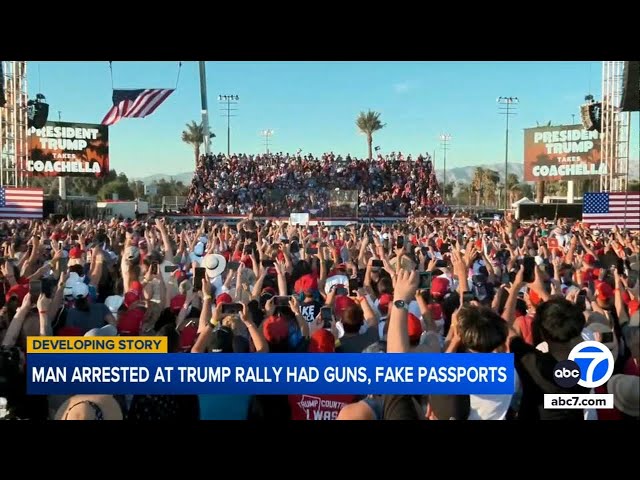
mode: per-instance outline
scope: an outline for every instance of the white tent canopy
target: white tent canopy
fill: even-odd
[[[526,197],[524,197],[519,200],[513,203],[512,206],[512,207],[516,207],[522,204],[534,204],[535,202],[531,200]]]

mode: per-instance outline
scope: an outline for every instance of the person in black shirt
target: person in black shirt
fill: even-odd
[[[566,360],[573,347],[582,341],[581,333],[585,325],[584,315],[576,305],[561,297],[553,297],[537,307],[533,328],[548,345],[548,352],[542,352],[526,342],[519,336],[512,337],[509,344],[510,351],[515,356],[515,367],[522,383],[522,398],[518,416],[518,420],[584,420],[584,411],[579,409],[563,410],[544,409],[544,394],[589,394],[589,389],[577,385],[569,389],[558,386],[554,380],[554,368],[559,361]]]

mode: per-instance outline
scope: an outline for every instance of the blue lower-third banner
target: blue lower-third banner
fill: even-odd
[[[324,394],[513,394],[515,379],[513,354],[423,354],[221,354],[54,354],[28,355],[28,394]]]

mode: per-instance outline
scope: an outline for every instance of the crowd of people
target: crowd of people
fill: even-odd
[[[6,419],[119,420],[207,419],[352,420],[527,420],[536,419],[639,420],[640,336],[638,281],[640,238],[638,232],[592,230],[585,223],[563,220],[523,224],[510,217],[494,221],[452,217],[441,221],[424,217],[388,227],[303,225],[255,221],[250,214],[234,228],[224,223],[172,221],[158,218],[143,221],[123,220],[10,221],[0,224],[2,244],[0,334],[0,416]],[[30,396],[25,394],[25,349],[27,335],[100,336],[154,335],[167,338],[170,353],[341,353],[380,352],[513,353],[515,361],[514,395],[120,395]],[[616,361],[612,378],[595,393],[615,393],[615,409],[544,409],[544,393],[594,393],[578,385],[565,389],[553,379],[554,366],[585,338],[606,344]],[[257,200],[250,187],[259,181],[274,185],[281,181],[299,185],[320,180],[306,173],[339,170],[339,164],[324,160],[311,168],[308,160],[269,164],[270,159],[238,159],[218,165],[217,159],[204,159],[200,167],[209,182],[224,181],[197,199],[216,198],[243,205]],[[341,185],[348,185],[359,175],[377,179],[381,188],[396,184],[402,198],[399,170],[410,178],[427,173],[426,162],[405,163],[391,174],[394,163],[383,160],[370,163],[348,161],[349,174],[336,176]],[[227,199],[225,189],[243,190],[245,195]],[[225,313],[229,304],[239,304],[239,313]]]
[[[245,215],[251,213],[257,216],[287,216],[290,212],[309,213],[319,216],[354,217],[406,216],[410,213],[419,214],[444,214],[446,210],[431,159],[428,155],[415,158],[394,153],[384,156],[380,155],[370,161],[349,156],[336,156],[331,152],[316,158],[312,155],[295,154],[234,155],[230,158],[225,155],[202,155],[198,162],[187,198],[185,211],[196,214],[226,214]],[[353,197],[346,193],[353,192]]]

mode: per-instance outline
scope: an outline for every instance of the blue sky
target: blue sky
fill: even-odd
[[[232,119],[231,142],[233,152],[257,153],[265,150],[260,130],[274,129],[271,151],[295,152],[299,148],[317,154],[328,151],[366,157],[366,142],[355,126],[355,118],[361,110],[371,109],[381,112],[385,127],[373,140],[384,152],[399,151],[413,154],[438,149],[437,166],[440,155],[438,136],[444,132],[453,135],[447,157],[448,168],[502,162],[504,158],[504,116],[498,114],[497,96],[517,96],[520,100],[516,116],[511,117],[509,161],[521,163],[523,154],[523,129],[551,121],[555,124],[580,121],[579,106],[588,92],[601,97],[601,62],[207,62],[207,84],[211,126],[218,136],[214,141],[214,151],[226,151],[226,120],[218,103],[218,94],[236,94],[240,96],[238,116]],[[110,128],[110,166],[135,178],[157,173],[174,174],[192,170],[193,150],[179,139],[186,122],[201,119],[198,62],[183,62],[177,91],[154,113],[145,119],[124,119]],[[59,110],[63,121],[99,123],[111,106],[111,80],[108,62],[28,62],[29,96],[42,91],[50,105],[49,119],[57,120]],[[113,62],[114,88],[171,88],[175,85],[179,62]],[[638,116],[632,115],[631,158],[638,162]]]

